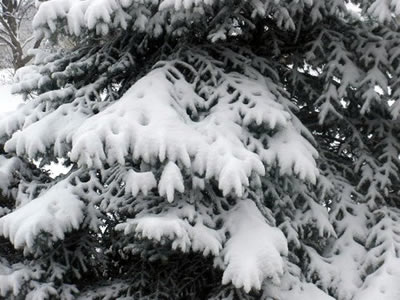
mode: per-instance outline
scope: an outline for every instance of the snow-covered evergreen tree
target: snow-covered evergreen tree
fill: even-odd
[[[0,119],[0,144],[4,145],[0,161],[0,297],[7,299],[237,299],[399,300],[400,295],[400,160],[400,63],[399,2],[394,0],[354,1],[361,11],[356,13],[342,0],[306,0],[284,1],[262,0],[157,0],[50,0],[40,3],[33,23],[37,36],[54,40],[67,37],[78,46],[49,55],[36,49],[34,65],[19,69],[14,91],[26,95],[26,103],[16,111]],[[60,159],[71,169],[68,173],[52,178],[40,168]]]

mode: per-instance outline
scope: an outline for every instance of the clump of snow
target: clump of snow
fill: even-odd
[[[0,219],[0,234],[10,239],[16,248],[26,247],[28,250],[34,246],[35,238],[42,232],[50,234],[52,240],[64,239],[65,233],[78,228],[84,217],[83,206],[83,202],[72,192],[71,187],[66,182],[62,181],[52,187],[37,198],[18,208],[13,212],[8,214]]]
[[[145,195],[147,195],[149,191],[157,186],[157,182],[152,172],[136,172],[133,170],[129,170],[125,180],[125,189],[132,194],[132,196],[136,197],[137,196],[139,192],[141,192]]]
[[[7,158],[3,156],[0,156],[0,191],[4,192],[7,191],[13,179],[12,173],[13,174],[15,170],[19,168],[21,164],[19,159],[15,157],[11,158]]]
[[[63,157],[68,152],[69,148],[66,144],[71,143],[72,136],[76,130],[76,128],[85,120],[85,114],[81,113],[73,104],[64,104],[51,114],[45,116],[38,122],[36,122],[27,127],[22,131],[17,131],[5,145],[5,150],[9,152],[15,152],[19,155],[28,154],[29,156],[34,158],[39,153],[46,153],[50,146],[52,146],[55,157]]]
[[[181,249],[184,253],[191,249],[195,251],[202,252],[205,256],[211,253],[214,257],[219,254],[222,247],[223,235],[219,232],[205,225],[199,216],[195,217],[196,214],[193,207],[189,206],[181,208],[172,208],[166,213],[158,215],[153,215],[145,214],[134,219],[128,219],[127,222],[117,225],[116,230],[124,230],[125,234],[133,233],[142,238],[152,239],[159,242],[163,239],[168,239],[172,241],[172,249]]]
[[[25,283],[32,279],[36,279],[40,276],[38,271],[34,272],[28,268],[23,264],[17,264],[12,266],[12,268],[9,267],[0,263],[0,296],[5,297],[11,294],[15,296],[19,294]]]
[[[173,162],[169,162],[165,167],[162,173],[158,188],[160,195],[165,196],[169,202],[173,202],[175,190],[179,191],[180,193],[184,193],[184,184],[182,175],[180,170],[178,166]]]
[[[248,293],[252,288],[260,290],[264,280],[268,278],[274,284],[278,285],[284,272],[284,261],[282,257],[288,254],[287,242],[285,237],[279,229],[269,226],[252,200],[241,200],[232,210],[229,214],[226,220],[226,231],[230,232],[231,237],[226,243],[222,253],[226,267],[224,271],[222,282],[224,284],[231,283],[238,288],[243,288]]]
[[[318,174],[316,163],[314,157],[318,157],[318,152],[310,144],[306,142],[305,138],[299,134],[293,126],[288,126],[267,140],[269,141],[269,148],[262,151],[263,160],[270,166],[275,160],[279,167],[279,171],[282,176],[292,173],[292,169],[300,178],[308,178],[315,185]]]

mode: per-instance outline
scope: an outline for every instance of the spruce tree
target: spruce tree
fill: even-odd
[[[26,103],[0,120],[0,144],[4,145],[0,160],[0,295],[3,299],[169,299],[398,300],[400,275],[400,135],[400,38],[398,18],[400,4],[394,0],[353,1],[361,10],[356,12],[343,0],[304,0],[286,1],[252,0],[197,1],[189,0],[88,0],[82,1],[51,0],[40,3],[33,24],[38,39],[46,38],[56,42],[68,38],[77,46],[50,54],[35,49],[35,64],[19,69],[14,92],[25,95]],[[52,178],[42,167],[61,159],[70,172]]]

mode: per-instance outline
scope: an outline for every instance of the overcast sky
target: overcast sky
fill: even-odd
[[[0,112],[7,112],[15,110],[17,106],[21,103],[22,103],[21,97],[16,95],[11,95],[10,90],[10,86],[8,85],[0,85]]]

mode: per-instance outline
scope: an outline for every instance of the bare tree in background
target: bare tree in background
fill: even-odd
[[[0,51],[2,58],[1,64],[4,66],[12,67],[16,70],[27,64],[33,57],[26,53],[26,50],[30,48],[38,48],[42,40],[34,40],[34,36],[32,34],[31,21],[35,10],[34,1],[30,0],[0,0]]]

